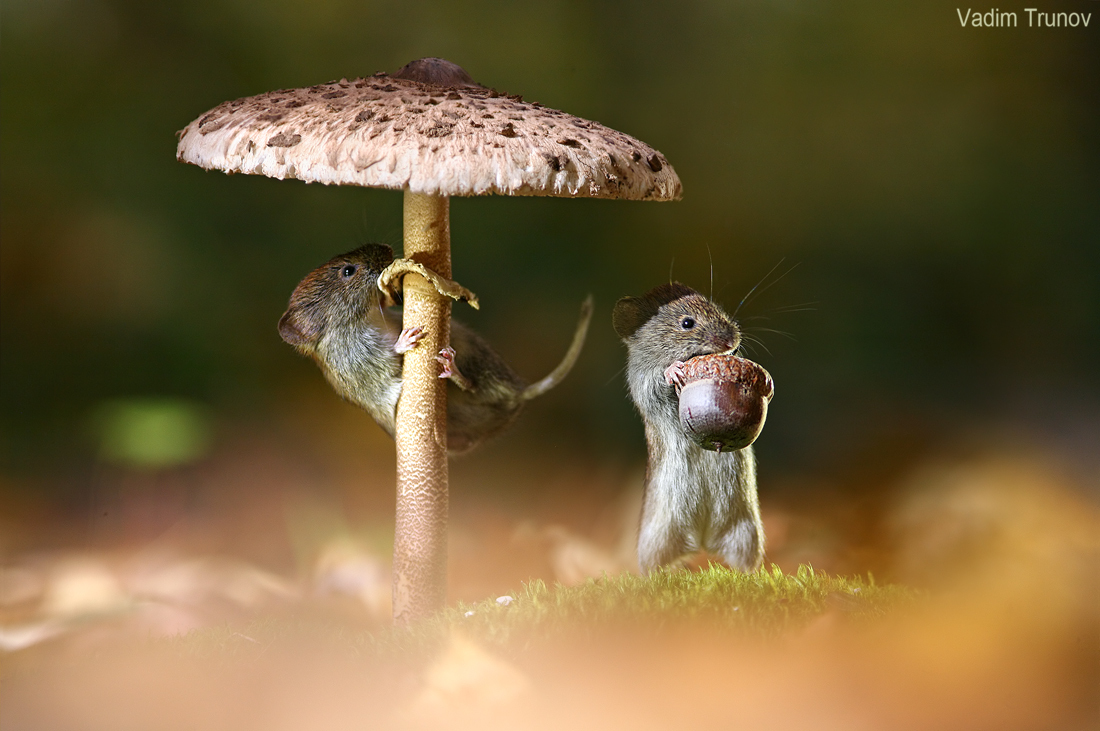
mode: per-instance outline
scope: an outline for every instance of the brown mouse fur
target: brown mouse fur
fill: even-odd
[[[402,353],[415,346],[419,333],[401,329],[400,313],[386,306],[386,298],[376,285],[380,274],[393,260],[392,248],[379,244],[369,244],[332,259],[306,275],[294,291],[278,326],[281,337],[303,354],[313,358],[339,395],[365,409],[392,436],[394,432],[397,402],[401,391]],[[455,454],[465,452],[504,430],[518,417],[525,403],[560,382],[572,368],[583,346],[592,307],[590,297],[585,303],[573,341],[561,363],[545,378],[528,386],[481,337],[457,321],[452,321],[450,337],[453,361],[444,364],[443,374],[451,379],[448,391],[448,450]]]
[[[687,554],[703,549],[720,555],[727,564],[745,571],[756,570],[764,559],[764,538],[757,493],[755,463],[752,447],[721,453],[704,450],[687,437],[679,421],[678,400],[673,382],[682,363],[698,355],[736,351],[740,346],[740,329],[723,309],[683,283],[671,283],[658,286],[641,297],[620,298],[613,311],[613,327],[628,348],[627,377],[630,393],[644,422],[648,451],[645,492],[638,543],[639,566],[645,573],[675,562]]]

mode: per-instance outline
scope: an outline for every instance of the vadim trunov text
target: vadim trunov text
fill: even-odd
[[[1088,27],[1093,13],[1065,12],[1051,12],[1041,11],[1036,8],[1024,8],[1022,12],[1026,13],[1027,27],[1037,28]],[[992,9],[985,12],[975,11],[969,8],[965,12],[959,7],[957,11],[960,24],[964,27],[1020,27],[1017,12]]]

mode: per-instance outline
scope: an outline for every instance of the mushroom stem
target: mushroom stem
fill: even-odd
[[[445,605],[447,548],[448,480],[446,405],[446,381],[438,377],[437,353],[449,344],[451,301],[437,292],[436,288],[419,274],[409,272],[403,279],[403,328],[422,327],[424,335],[416,347],[404,354],[401,394],[396,413],[397,482],[395,535],[393,565],[393,608],[395,624],[407,624],[430,614]],[[404,190],[404,256],[449,279],[451,269],[448,197],[414,193]]]

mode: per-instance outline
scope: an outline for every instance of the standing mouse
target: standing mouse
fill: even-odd
[[[736,323],[717,305],[684,284],[670,283],[654,288],[641,297],[620,298],[613,311],[613,326],[628,348],[627,376],[630,393],[644,421],[648,452],[645,489],[638,542],[639,566],[646,573],[703,548],[719,555],[731,566],[749,572],[760,567],[764,556],[764,538],[757,493],[754,455],[751,446],[727,453],[704,450],[686,435],[680,422],[675,384],[683,379],[683,363],[696,356],[737,351],[740,346],[740,332]]]
[[[401,329],[400,314],[385,306],[390,302],[377,285],[381,272],[395,260],[390,246],[369,244],[336,257],[307,274],[293,292],[278,329],[282,338],[304,355],[312,357],[339,395],[365,409],[388,434],[394,435],[397,402],[401,392],[402,356],[422,338],[420,329]],[[556,385],[570,372],[583,346],[593,305],[589,297],[583,305],[580,321],[565,357],[547,377],[528,386],[479,335],[452,320],[450,343],[437,357],[441,364],[441,378],[448,378],[452,387],[448,389],[448,449],[453,454],[465,453],[509,426],[517,418],[525,403]]]

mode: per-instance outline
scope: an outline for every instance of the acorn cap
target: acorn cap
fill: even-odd
[[[465,196],[489,194],[611,198],[642,200],[676,200],[682,196],[681,182],[662,154],[638,140],[602,125],[477,85],[461,67],[441,59],[420,59],[391,75],[383,73],[350,81],[344,79],[302,89],[281,90],[222,103],[181,130],[177,158],[204,168],[323,183],[401,189],[430,195]]]

